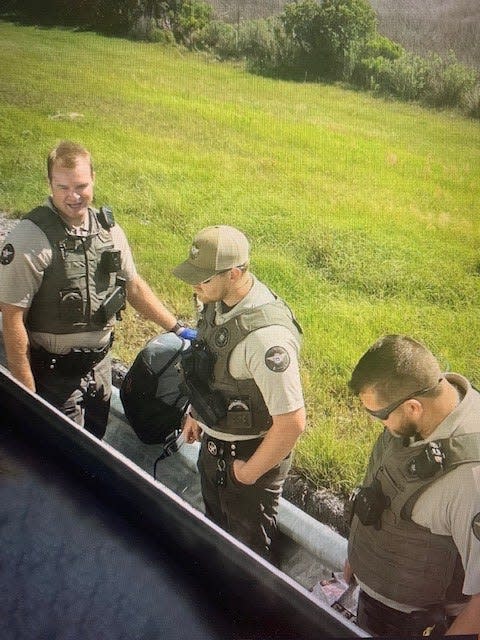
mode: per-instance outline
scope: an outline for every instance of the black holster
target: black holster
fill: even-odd
[[[51,353],[40,347],[31,348],[30,355],[32,366],[37,369],[48,371],[57,372],[67,377],[79,375],[82,376],[86,374],[104,359],[109,351],[114,338],[112,337],[109,344],[100,349],[75,348],[66,354],[57,354]]]
[[[212,380],[215,361],[214,355],[203,341],[192,341],[191,346],[181,354],[181,363],[182,379],[181,390],[187,395],[192,406],[205,424],[214,425],[227,414],[227,403],[221,392],[211,389],[210,384]]]

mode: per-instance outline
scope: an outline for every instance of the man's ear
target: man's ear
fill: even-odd
[[[405,406],[408,415],[413,418],[418,418],[423,414],[424,408],[420,401],[416,399],[411,399],[405,402]]]
[[[244,272],[243,270],[238,267],[233,267],[230,271],[230,278],[233,282],[237,282],[242,276]]]

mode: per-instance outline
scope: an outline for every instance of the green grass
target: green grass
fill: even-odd
[[[310,427],[297,448],[296,464],[313,482],[346,491],[361,477],[369,447],[379,429],[361,413],[345,389],[349,373],[361,354],[380,334],[396,332],[407,333],[427,343],[448,369],[461,371],[480,384],[480,271],[478,209],[480,198],[480,130],[478,124],[450,112],[436,112],[330,86],[281,82],[250,75],[241,68],[177,49],[62,30],[46,30],[0,22],[0,208],[16,216],[38,204],[46,194],[44,159],[49,149],[63,137],[83,142],[93,153],[97,172],[96,203],[110,203],[131,241],[139,270],[176,314],[192,317],[191,291],[171,276],[171,268],[185,257],[191,237],[202,226],[227,222],[245,231],[253,243],[253,271],[291,304],[304,328],[303,375]],[[154,329],[129,313],[118,333],[116,355],[130,361]]]

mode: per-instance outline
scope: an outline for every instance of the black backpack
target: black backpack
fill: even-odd
[[[180,389],[181,378],[178,366],[182,351],[188,347],[190,343],[171,332],[161,334],[150,340],[137,356],[122,383],[120,390],[120,396],[126,417],[139,439],[146,444],[157,444],[164,443],[167,436],[180,427],[182,418],[188,406],[189,400]]]

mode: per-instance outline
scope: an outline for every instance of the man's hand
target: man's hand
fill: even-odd
[[[242,484],[251,485],[255,484],[255,479],[249,478],[245,473],[245,468],[246,462],[241,460],[235,460],[233,464],[233,473],[235,480]]]
[[[191,415],[187,414],[183,425],[182,432],[184,439],[187,444],[191,444],[201,439],[202,430],[197,420],[194,419]]]
[[[238,482],[249,485],[254,484],[260,477],[282,461],[292,450],[305,425],[305,411],[303,407],[290,413],[273,416],[273,423],[259,447],[247,461],[235,460],[233,467],[233,473]]]

